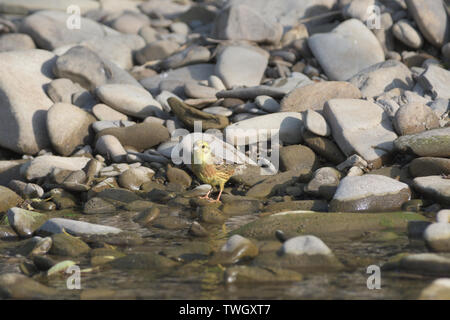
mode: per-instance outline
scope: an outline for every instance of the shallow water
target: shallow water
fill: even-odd
[[[380,266],[394,255],[404,252],[425,252],[422,242],[411,242],[405,233],[398,233],[394,240],[370,240],[374,237],[347,238],[344,236],[322,237],[323,241],[330,247],[338,258],[349,270],[342,272],[303,274],[304,279],[298,282],[253,284],[249,285],[226,284],[223,278],[223,270],[217,266],[206,265],[207,258],[190,261],[186,261],[173,269],[160,271],[156,273],[152,270],[119,270],[105,267],[89,272],[83,272],[81,278],[81,289],[102,289],[91,294],[88,298],[161,299],[417,299],[421,290],[431,282],[432,278],[388,272],[381,272],[381,289],[369,290],[367,286],[367,278],[371,275],[366,273],[367,266],[374,264]],[[158,252],[188,244],[193,238],[186,236],[186,231],[179,231],[142,228],[130,219],[136,213],[122,212],[115,214],[104,214],[91,216],[77,215],[77,219],[95,223],[119,227],[124,230],[138,233],[145,239],[145,243],[138,246],[117,248],[125,253]],[[206,240],[195,240],[208,242],[211,246],[217,248],[226,240],[226,233],[258,218],[251,215],[231,217],[226,223],[226,230],[218,226],[213,226],[208,229],[214,235]],[[61,276],[52,278],[36,277],[40,281],[61,291],[61,298],[78,299],[82,290],[67,290],[65,277]],[[17,244],[13,242],[2,242],[0,248],[0,273],[11,272],[19,272],[18,265],[19,259],[9,256],[4,248]],[[82,270],[91,267],[87,256],[78,261]],[[103,290],[114,290],[112,294]]]

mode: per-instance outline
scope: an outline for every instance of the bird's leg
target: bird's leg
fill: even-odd
[[[210,190],[209,190],[207,194],[203,196],[199,197],[199,199],[213,200],[209,197],[210,192],[211,194],[212,189]]]
[[[224,185],[221,184],[220,187],[219,195],[218,195],[217,199],[213,200],[215,202],[220,202],[220,198],[224,188]]]

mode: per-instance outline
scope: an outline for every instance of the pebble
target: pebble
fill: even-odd
[[[177,68],[176,69],[161,73],[157,75],[143,79],[140,82],[144,88],[148,90],[151,94],[156,96],[162,91],[170,88],[164,87],[169,84],[172,86],[174,83],[176,88],[167,90],[177,95],[180,93],[175,90],[178,86],[183,90],[185,83],[192,81],[198,81],[207,80],[211,75],[215,74],[215,64],[201,63]]]
[[[350,77],[349,82],[359,89],[362,93],[363,97],[371,98],[372,97],[377,97],[390,90],[397,88],[405,90],[412,90],[414,83],[411,71],[401,62],[393,60],[389,60],[371,66],[362,70],[351,78]]]
[[[446,222],[441,223],[433,223],[426,228],[423,234],[423,237],[427,246],[433,251],[438,252],[450,252],[450,223]]]
[[[169,134],[167,128],[157,123],[152,123],[145,122],[126,127],[120,127],[108,128],[103,130],[97,134],[97,139],[105,135],[111,135],[116,137],[120,142],[124,148],[129,147],[133,148],[139,152],[146,150],[159,144],[169,139]]]
[[[436,220],[439,223],[450,223],[450,210],[441,210],[437,213]]]
[[[121,68],[127,70],[131,69],[133,66],[133,62],[134,52],[141,49],[145,46],[145,41],[140,36],[133,34],[114,34],[110,35],[106,35],[102,37],[93,37],[89,40],[85,40],[80,44],[97,53],[101,57],[114,63]]]
[[[128,119],[127,115],[117,111],[114,109],[110,107],[105,104],[97,104],[93,107],[92,112],[98,120],[103,121],[129,120]]]
[[[274,18],[270,19],[259,14],[252,6],[248,6],[244,4],[235,4],[237,5],[232,5],[223,10],[216,21],[213,29],[214,35],[217,39],[232,40],[245,40],[255,42],[279,43],[283,32],[282,27]]]
[[[440,98],[446,99],[450,99],[450,71],[447,70],[436,65],[432,64],[427,68],[425,72],[420,75],[418,80],[420,84],[423,88],[431,93],[433,99]]]
[[[276,100],[269,96],[259,96],[255,98],[255,102],[257,106],[258,106],[265,111],[272,113],[274,113],[280,111],[281,106],[280,105]]]
[[[52,218],[47,220],[44,224],[37,229],[36,233],[42,235],[52,235],[67,232],[75,236],[99,235],[108,234],[116,234],[122,232],[119,228],[85,222],[62,218]]]
[[[145,167],[141,167],[135,168],[131,168],[121,173],[118,179],[118,183],[120,187],[130,190],[140,190],[141,186],[145,183],[151,181],[151,179],[155,173],[152,169]]]
[[[43,178],[50,174],[55,168],[73,171],[82,170],[85,166],[90,160],[90,158],[82,157],[61,157],[57,156],[43,155],[44,156],[39,156],[28,162],[23,165],[20,170],[24,177],[29,181],[36,179]]]
[[[159,102],[155,100],[149,92],[145,89],[130,85],[111,84],[97,87],[95,92],[98,98],[113,109],[127,115],[137,117],[144,120],[147,116],[159,115],[162,113],[162,107]]]
[[[90,128],[91,124],[95,122],[95,119],[92,115],[78,107],[67,103],[56,103],[47,111],[47,130],[53,149],[61,155],[68,156],[73,153],[76,148],[81,145],[90,144],[93,138]]]
[[[397,270],[403,271],[408,273],[424,275],[433,276],[449,276],[448,269],[450,266],[450,259],[444,256],[439,255],[435,253],[416,253],[407,255],[398,261],[393,263],[393,267]]]
[[[201,98],[199,99],[206,98],[215,98],[217,91],[217,90],[211,87],[206,86],[194,83],[195,82],[190,82],[186,84],[184,88],[186,96],[193,98]]]
[[[209,61],[211,57],[210,51],[206,48],[202,46],[192,45],[183,50],[174,53],[168,57],[163,60],[159,65],[160,68],[164,70],[180,68],[188,65],[192,65],[196,64],[205,63]]]
[[[360,21],[356,19],[351,19],[343,22],[329,33],[321,33],[315,34],[308,38],[308,44],[312,52],[324,70],[330,80],[338,80],[345,81],[364,69],[377,63],[384,61],[385,57],[383,50],[378,40],[370,30]]]
[[[110,26],[114,29],[122,33],[129,34],[137,34],[142,27],[150,25],[150,21],[149,17],[144,14],[137,12],[127,11],[122,14],[110,22]]]
[[[438,98],[437,98],[429,105],[430,107],[440,119],[444,118],[446,114],[450,112],[450,103],[448,99]]]
[[[445,42],[447,34],[446,26],[448,25],[448,17],[442,0],[430,1],[410,0],[406,0],[408,11],[413,17],[424,37],[433,45],[440,49]]]
[[[145,64],[145,63],[150,61],[161,60],[168,57],[179,49],[179,44],[173,41],[167,40],[159,40],[152,42],[147,45],[136,53],[136,57],[137,61],[141,64]]]
[[[341,180],[330,204],[330,211],[339,212],[354,212],[363,211],[368,212],[395,211],[400,209],[402,204],[410,199],[411,192],[407,184],[403,183],[391,178],[379,175],[370,174],[359,176],[347,176]]]
[[[434,129],[415,134],[402,136],[395,140],[394,143],[396,149],[401,152],[406,152],[414,154],[418,156],[427,157],[450,157],[450,128],[442,128],[438,129]]]
[[[189,174],[188,174],[183,170],[177,168],[171,167],[169,167],[167,171],[167,177],[169,181],[169,182],[181,185],[182,187],[186,188],[190,186],[192,182],[192,179]]]
[[[209,86],[214,88],[218,91],[226,90],[226,88],[221,79],[218,77],[214,75],[211,75],[208,79],[208,84]]]
[[[52,240],[52,246],[49,253],[53,255],[65,257],[77,257],[88,252],[90,248],[87,244],[78,238],[70,235],[66,233],[56,233],[51,236]]]
[[[246,46],[235,46],[232,45],[224,47],[218,54],[215,70],[216,75],[220,77],[227,88],[232,88],[238,86],[247,86],[247,87],[259,85],[261,81],[268,63],[268,53],[261,49],[256,47]],[[234,70],[239,70],[239,73],[235,72]]]
[[[56,76],[60,78],[67,78],[79,84],[87,90],[94,90],[99,86],[105,84],[125,84],[140,87],[139,83],[127,72],[109,60],[100,56],[95,52],[84,46],[79,45],[73,47],[56,59],[55,66],[53,70]]]
[[[450,174],[450,159],[434,157],[421,157],[417,158],[410,162],[409,166],[409,170],[410,174],[414,177],[426,176],[439,175],[441,174],[448,175]]]
[[[341,175],[337,170],[331,167],[322,167],[314,172],[313,177],[304,189],[305,192],[314,196],[331,200],[336,191],[340,181]]]
[[[78,85],[74,83],[69,79],[65,78],[61,78],[53,80],[49,83],[47,89],[47,94],[54,103],[62,102],[65,103],[72,103],[72,96],[76,93],[82,91],[82,88]]]
[[[257,256],[259,252],[258,248],[249,240],[239,235],[232,235],[222,247],[219,252],[229,253],[231,255],[230,259],[231,263],[235,263],[242,259],[247,257],[251,258]]]
[[[315,236],[311,235],[305,235],[292,238],[284,242],[280,250],[282,254],[287,255],[330,255],[333,253],[326,244],[322,240]]]
[[[173,113],[174,112],[178,119],[182,121],[187,128],[193,130],[195,122],[201,121],[202,128],[203,130],[214,129],[222,129],[229,125],[229,121],[227,117],[222,116],[204,112],[188,105],[181,101],[176,98],[171,98],[167,99]]]
[[[36,48],[35,44],[32,38],[26,34],[18,33],[7,33],[0,36],[0,52],[15,51],[32,49]]]
[[[280,168],[284,171],[295,170],[295,169],[304,168],[306,171],[311,173],[313,169],[317,166],[317,162],[316,156],[313,151],[309,148],[305,146],[301,145],[291,145],[280,148],[279,153]]]
[[[52,79],[52,71],[55,56],[50,52],[44,50],[33,49],[24,51],[4,52],[0,52],[0,69],[3,71],[0,75],[0,89],[2,93],[0,100],[2,107],[0,111],[0,118],[9,120],[4,122],[0,128],[0,146],[21,154],[35,154],[44,148],[50,147],[50,141],[48,138],[46,124],[46,111],[51,107],[53,103],[47,96],[42,88],[49,84]]]
[[[158,218],[160,214],[160,210],[156,207],[149,207],[151,208],[147,208],[138,214],[133,220],[133,221],[138,223],[143,226],[147,226],[152,224],[154,220]]]
[[[413,185],[416,190],[421,194],[434,200],[445,205],[450,205],[450,179],[446,179],[439,175],[434,176],[416,177],[413,181]]]
[[[22,274],[18,273],[5,273],[0,276],[0,296],[4,299],[50,299],[55,298],[60,295],[56,289],[46,286]]]
[[[308,109],[306,112],[305,121],[306,129],[315,134],[319,136],[328,136],[331,134],[331,130],[328,124],[325,119],[321,114],[316,111],[312,109]]]
[[[324,115],[331,128],[333,137],[344,154],[348,156],[356,152],[358,154],[367,161],[373,164],[375,168],[381,167],[385,156],[394,150],[394,141],[397,137],[388,118],[384,116],[384,110],[374,103],[368,101],[352,99],[332,99],[326,103],[324,110]]]
[[[339,164],[345,160],[345,156],[335,142],[327,138],[323,137],[317,136],[307,131],[303,133],[304,143],[309,147],[317,154],[329,161],[335,164]]]
[[[11,226],[19,236],[24,237],[29,237],[47,220],[47,216],[43,214],[23,209],[16,207],[8,209],[7,214],[8,220]]]
[[[421,35],[412,25],[408,20],[403,19],[396,22],[392,28],[393,35],[399,40],[406,45],[412,48],[416,49],[420,48],[423,44],[423,39]]]
[[[232,115],[233,113],[233,111],[223,107],[218,106],[216,107],[208,107],[201,110],[204,112],[209,113],[215,115],[223,116],[224,117],[228,117]]]
[[[422,300],[449,300],[450,298],[450,279],[448,278],[441,278],[434,280],[432,283],[422,290],[419,299]]]
[[[195,237],[208,237],[209,235],[208,231],[201,225],[198,222],[194,221],[191,226],[188,232],[189,232],[189,234]]]
[[[326,102],[332,99],[358,99],[362,97],[361,91],[356,87],[348,82],[340,81],[327,81],[304,86],[295,89],[285,96],[281,102],[281,111],[292,111],[301,112],[309,110],[313,110],[321,112]]]
[[[72,29],[67,28],[67,22],[70,16],[70,15],[62,11],[44,10],[33,13],[26,17],[23,21],[21,28],[23,32],[31,36],[38,47],[48,50],[53,50],[59,47],[66,45],[79,43],[84,40],[87,40],[94,36],[104,36],[104,30],[102,25],[90,19],[80,17],[80,24],[81,28],[77,29]],[[64,11],[66,10],[67,6],[64,6]]]
[[[25,199],[40,198],[44,195],[44,191],[42,187],[36,184],[31,183],[27,183],[17,180],[11,180],[9,184],[8,185],[9,188],[18,194]]]
[[[440,127],[439,119],[438,117],[431,108],[427,106],[420,103],[409,103],[399,108],[395,115],[394,124],[395,129],[399,135],[408,135],[422,132],[426,130],[438,128]]]
[[[225,128],[226,142],[236,145],[241,145],[248,144],[249,139],[254,139],[251,141],[267,141],[270,137],[271,131],[275,133],[278,132],[280,140],[286,143],[293,144],[299,144],[302,140],[302,133],[304,130],[304,119],[301,113],[294,112],[280,112],[271,114],[259,116],[249,119],[240,121],[232,124]],[[246,131],[247,136],[242,136],[242,130]],[[265,132],[267,132],[266,137],[260,135]]]

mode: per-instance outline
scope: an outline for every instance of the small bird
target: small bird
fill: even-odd
[[[219,186],[220,189],[218,197],[212,201],[219,202],[225,184],[234,173],[236,168],[236,164],[227,164],[223,160],[216,157],[212,154],[210,145],[205,141],[200,140],[195,142],[193,147],[191,167],[195,175],[203,182],[211,185],[212,186]],[[211,189],[206,195],[200,198],[212,200],[209,196]]]

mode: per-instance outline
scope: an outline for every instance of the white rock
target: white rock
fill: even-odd
[[[168,158],[170,158],[172,153],[173,148],[178,145],[179,142],[175,141],[167,141],[162,143],[158,146],[157,150],[160,154]]]
[[[345,17],[358,19],[363,22],[367,22],[365,21],[370,18],[374,11],[369,9],[375,4],[375,0],[359,0],[357,1],[352,1],[347,5],[343,8],[343,14]]]
[[[341,180],[338,188],[333,198],[337,200],[344,201],[360,199],[373,195],[385,195],[390,193],[393,194],[409,188],[407,184],[403,183],[391,178],[384,176],[372,174],[366,174],[362,176],[346,177]]]
[[[106,159],[110,159],[114,162],[118,162],[123,161],[127,153],[120,142],[115,136],[109,135],[103,135],[97,140],[95,148],[97,152],[104,156]]]
[[[304,130],[304,120],[301,113],[293,112],[280,112],[271,114],[253,117],[253,118],[234,123],[225,128],[226,142],[236,145],[242,145],[247,144],[251,141],[265,141],[270,140],[271,130],[275,134],[279,133],[279,139],[284,142],[290,144],[299,144],[302,140],[302,134]]]
[[[64,230],[69,233],[75,236],[93,235],[116,234],[122,232],[122,230],[114,227],[100,225],[87,222],[61,218],[51,218],[44,223],[36,232],[40,234],[53,234],[62,233]]]
[[[141,84],[154,95],[159,94],[163,89],[161,84],[169,82],[176,82],[180,84],[180,86],[184,86],[184,84],[190,81],[196,81],[207,80],[210,76],[214,74],[215,64],[200,63],[179,68],[165,72],[159,74],[151,77],[146,78],[140,81]]]
[[[428,247],[434,251],[441,252],[450,252],[450,225],[447,221],[443,223],[433,223],[426,228],[423,234],[424,239]]]
[[[381,95],[386,92],[395,88],[399,88],[405,90],[412,90],[414,83],[411,71],[401,62],[393,60],[389,60],[384,62],[378,63],[362,70],[350,79],[349,82],[361,90],[364,97],[376,97]]]
[[[227,88],[231,88],[237,86],[255,86],[259,85],[263,76],[268,63],[268,53],[261,49],[249,46],[239,46],[231,45],[222,49],[217,56],[217,61],[215,71],[218,76],[222,79]]]
[[[268,112],[272,112],[271,113],[279,111],[281,107],[279,103],[273,98],[269,96],[259,96],[255,98],[255,103],[262,109]]]
[[[331,130],[327,123],[325,119],[321,114],[316,111],[309,109],[306,113],[305,125],[308,130],[313,133],[320,136],[329,136],[331,132]]]
[[[68,103],[56,103],[48,110],[47,117],[47,131],[54,150],[61,155],[66,156],[71,155],[76,148],[81,145],[88,144],[91,142],[90,126],[96,119],[89,113],[78,107]]]
[[[308,44],[312,52],[324,70],[330,80],[347,80],[362,70],[368,67],[385,60],[384,51],[375,35],[360,21],[356,19],[351,19],[343,22],[329,33],[321,33],[315,34],[308,38]]]
[[[332,99],[325,104],[324,111],[324,115],[331,128],[333,137],[345,155],[349,156],[355,153],[359,154],[362,158],[378,167],[382,166],[382,157],[394,149],[393,143],[397,136],[392,127],[391,122],[383,109],[374,103],[362,100],[354,99]]]
[[[21,166],[21,174],[28,180],[38,179],[45,177],[52,172],[56,168],[60,169],[65,170],[75,171],[82,170],[85,166],[91,159],[86,157],[63,157],[47,155],[42,155],[44,156],[39,156]]]
[[[442,223],[450,223],[450,209],[446,209],[448,210],[441,210],[437,213],[436,220],[437,222]]]
[[[308,255],[330,255],[333,253],[328,246],[320,239],[315,236],[311,235],[307,235],[305,236],[298,236],[290,239],[283,243],[281,250],[282,254],[301,255],[305,254]]]
[[[219,115],[227,117],[231,116],[233,112],[229,109],[224,107],[218,106],[212,106],[214,107],[209,107],[202,109],[202,111],[208,113],[216,115]]]
[[[450,296],[450,278],[440,278],[435,280],[429,285],[424,289],[422,291],[419,298],[421,300],[448,300]]]
[[[104,121],[127,120],[128,118],[126,115],[104,104],[98,104],[93,107],[92,111],[98,120],[103,121]]]
[[[47,110],[51,107],[53,103],[46,94],[43,88],[51,82],[53,75],[52,71],[55,56],[47,50],[31,50],[7,52],[0,53],[0,117],[1,121],[0,130],[0,146],[11,150],[21,154],[36,154],[42,149],[50,147],[50,141],[47,134],[46,119]]]
[[[70,5],[75,5],[79,8],[81,15],[91,10],[99,9],[100,5],[97,1],[89,0],[60,0],[56,1],[38,0],[2,0],[1,3],[2,13],[21,14],[27,14],[41,10],[45,10],[66,11]]]
[[[211,75],[208,79],[208,84],[209,86],[214,88],[219,91],[226,90],[226,88],[225,86],[220,78],[214,75]]]
[[[450,99],[450,71],[435,65],[430,65],[426,70],[419,78],[419,82],[425,90],[427,90],[431,92],[433,99],[439,98]]]
[[[80,28],[68,29],[67,24],[71,15],[65,12],[46,10],[36,12],[26,17],[23,21],[21,28],[22,32],[29,34],[40,48],[52,50],[62,46],[81,42],[89,39],[95,36],[103,36],[106,34],[105,27],[93,20],[82,17],[80,17]]]
[[[422,177],[416,177],[413,181],[414,188],[420,193],[432,198],[437,201],[449,205],[450,203],[450,179],[445,179],[440,176],[426,176]]]
[[[420,48],[423,44],[423,39],[419,32],[414,28],[408,20],[403,19],[394,24],[392,31],[395,37],[406,45],[412,48],[416,49]]]
[[[160,104],[163,107],[164,111],[169,112],[171,111],[170,105],[168,104],[167,100],[171,97],[177,98],[179,100],[184,100],[182,99],[181,99],[176,95],[168,91],[162,91],[156,98],[156,99]]]
[[[100,86],[96,90],[96,95],[106,104],[116,110],[125,114],[143,119],[149,116],[162,114],[162,106],[152,96],[147,90],[132,85],[118,84],[108,84]]]

